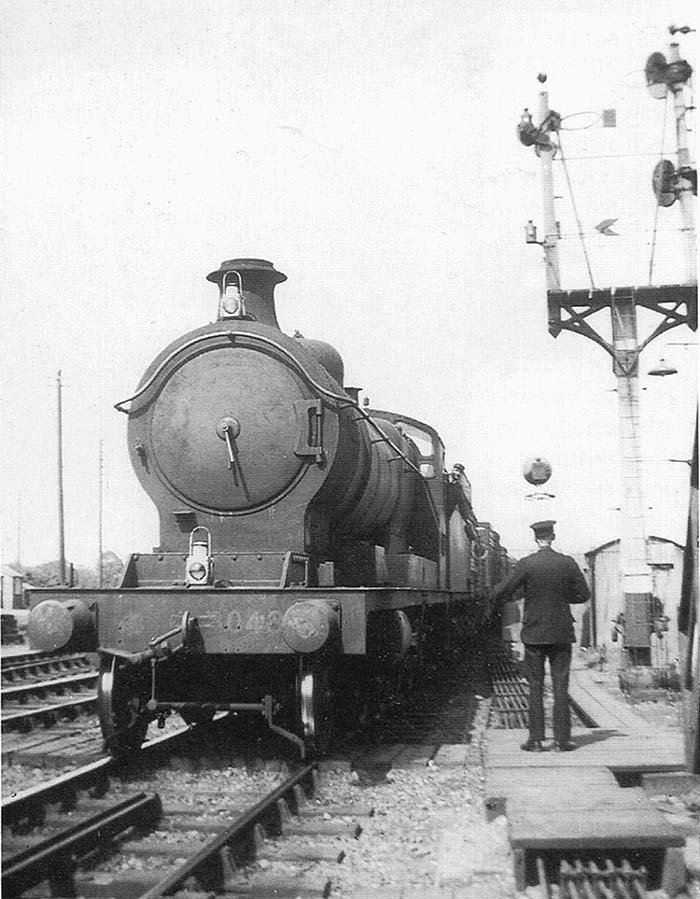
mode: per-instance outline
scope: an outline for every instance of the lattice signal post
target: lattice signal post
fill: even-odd
[[[697,277],[692,199],[697,192],[697,176],[689,158],[685,114],[684,90],[692,72],[690,65],[679,57],[678,44],[672,44],[669,64],[660,52],[650,57],[645,71],[651,96],[663,98],[671,91],[674,102],[678,151],[678,167],[663,159],[654,169],[653,185],[659,206],[668,206],[679,200],[685,249],[685,280],[679,284],[596,288],[589,268],[591,288],[562,290],[558,254],[559,228],[555,215],[552,162],[560,147],[561,116],[549,108],[547,91],[539,94],[539,125],[535,125],[526,108],[516,131],[522,144],[533,147],[541,161],[544,221],[544,238],[538,241],[535,227],[530,220],[525,229],[526,242],[543,246],[546,271],[549,333],[556,338],[564,329],[579,334],[598,344],[611,356],[617,385],[621,446],[622,477],[620,553],[623,593],[619,610],[629,622],[638,620],[640,609],[652,608],[652,575],[647,562],[639,410],[639,360],[642,350],[665,331],[680,325],[688,325],[694,332],[697,328]],[[650,665],[649,635],[636,628],[637,636],[627,635],[626,645],[630,662]],[[595,330],[589,319],[602,309],[611,309],[612,343]],[[647,336],[639,337],[637,323],[638,306],[657,313],[660,320]],[[538,80],[544,84],[547,75],[539,74]]]

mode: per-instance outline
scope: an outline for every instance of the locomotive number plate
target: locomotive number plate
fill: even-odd
[[[226,622],[226,629],[235,632],[244,631],[258,633],[276,633],[280,631],[282,618],[282,612],[278,609],[271,609],[267,612],[257,609],[245,617],[239,609],[234,609],[228,615]]]

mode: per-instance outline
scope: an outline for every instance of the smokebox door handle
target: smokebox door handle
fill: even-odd
[[[299,400],[294,402],[294,407],[297,418],[298,430],[298,438],[294,452],[298,457],[303,458],[313,457],[316,462],[320,464],[325,460],[325,451],[323,447],[323,407],[321,399]]]

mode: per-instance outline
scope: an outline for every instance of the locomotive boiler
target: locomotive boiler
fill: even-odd
[[[207,276],[219,290],[217,319],[177,339],[154,359],[132,396],[115,407],[128,415],[128,447],[135,473],[159,512],[159,545],[151,552],[131,555],[117,590],[53,588],[33,591],[28,633],[35,648],[98,651],[100,659],[99,708],[104,741],[114,754],[129,752],[142,743],[149,723],[176,712],[190,723],[209,719],[218,711],[261,715],[272,729],[296,743],[303,753],[325,751],[333,713],[362,716],[363,692],[378,681],[396,684],[474,623],[485,546],[472,553],[479,540],[469,483],[461,465],[446,474],[443,445],[435,429],[406,415],[363,408],[354,389],[344,386],[343,359],[329,344],[280,331],[273,289],[287,278],[264,259],[232,259]]]

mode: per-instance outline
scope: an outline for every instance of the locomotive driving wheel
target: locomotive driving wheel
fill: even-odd
[[[332,704],[333,694],[331,680],[331,673],[326,664],[312,664],[303,659],[300,663],[297,675],[297,706],[303,736],[308,752],[313,756],[323,756],[328,750],[332,735]]]
[[[105,746],[114,756],[122,757],[139,749],[144,740],[150,719],[150,716],[146,710],[148,679],[124,670],[116,658],[105,656],[101,662],[98,691],[98,707],[100,724]]]

